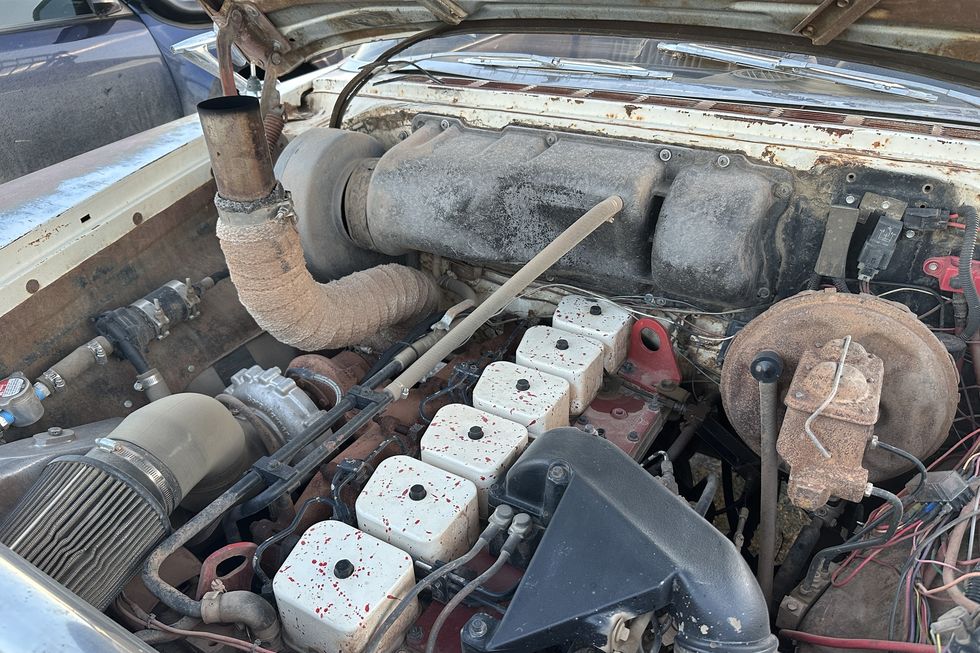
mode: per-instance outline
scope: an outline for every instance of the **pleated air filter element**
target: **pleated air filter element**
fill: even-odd
[[[89,457],[67,456],[52,461],[0,528],[0,541],[38,568],[99,609],[104,610],[137,571],[139,566],[152,549],[170,531],[170,522],[162,504],[149,490],[106,462]]]

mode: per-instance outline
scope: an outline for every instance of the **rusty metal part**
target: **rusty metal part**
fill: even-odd
[[[366,374],[370,367],[370,363],[361,355],[352,351],[344,351],[331,358],[316,354],[304,354],[293,359],[289,364],[288,368],[302,368],[335,381],[345,394]],[[334,390],[325,384],[308,379],[296,378],[295,381],[299,387],[311,395],[318,407],[328,409],[336,403],[336,396]]]
[[[594,428],[596,434],[610,441],[636,460],[641,459],[662,430],[669,412],[656,398],[646,397],[609,379],[596,397],[578,419],[576,426],[583,429]]]
[[[201,567],[196,596],[198,600],[206,593],[215,589],[212,585],[216,580],[221,583],[225,591],[246,590],[250,588],[253,575],[251,560],[257,545],[250,542],[238,542],[224,546],[207,557]],[[241,561],[234,568],[224,573],[219,573],[219,566],[233,560]]]
[[[866,447],[872,436],[878,416],[884,366],[881,359],[867,352],[860,342],[837,339],[804,351],[785,399],[786,411],[777,442],[777,451],[791,468],[787,494],[793,504],[805,509],[814,510],[825,504],[833,495],[851,501],[863,500],[868,480],[868,471],[862,465]],[[813,437],[808,436],[806,425],[811,420]],[[826,448],[827,456],[823,455],[820,446]]]
[[[810,14],[793,29],[794,32],[811,39],[814,45],[826,45],[878,4],[881,0],[823,0]]]
[[[287,39],[253,2],[224,2],[219,11],[205,3],[201,4],[208,12],[218,29],[219,39],[223,31],[229,32],[234,43],[251,62],[269,72],[282,72],[283,55],[292,49],[291,41]],[[222,53],[219,48],[219,64],[222,64]],[[230,61],[230,50],[226,60]]]
[[[931,331],[904,305],[867,295],[843,294],[829,290],[801,293],[778,303],[748,324],[731,343],[722,371],[721,390],[726,413],[742,439],[758,453],[760,447],[758,390],[749,373],[751,361],[759,350],[772,349],[782,357],[786,371],[779,383],[780,396],[785,397],[794,374],[805,351],[820,343],[850,335],[870,353],[880,358],[884,364],[879,419],[874,431],[881,441],[900,447],[922,459],[934,452],[946,437],[954,416],[957,402],[957,375],[947,351]],[[910,468],[909,463],[878,450],[871,450],[864,459],[871,483],[893,477]]]
[[[223,96],[202,101],[197,107],[217,187],[218,196],[236,202],[254,202],[268,197],[276,185],[265,129],[259,111],[259,102],[256,98],[247,96]]]

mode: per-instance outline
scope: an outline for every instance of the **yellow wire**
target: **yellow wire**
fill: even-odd
[[[935,642],[937,653],[942,653],[941,637],[937,632],[935,635]]]

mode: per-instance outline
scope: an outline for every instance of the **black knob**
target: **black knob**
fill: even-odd
[[[563,351],[569,349],[569,344],[567,340],[563,339],[558,339],[555,345],[556,349]]]
[[[766,350],[758,353],[751,363],[750,371],[753,377],[761,383],[775,383],[779,378],[783,369],[783,362],[778,353]]]
[[[419,484],[416,484],[410,487],[409,494],[409,498],[414,501],[419,501],[423,499],[428,495],[423,485]]]
[[[352,562],[347,559],[342,559],[336,563],[334,569],[334,575],[341,580],[349,577],[353,574],[355,568]]]
[[[478,440],[482,438],[485,434],[483,429],[479,426],[471,426],[468,432],[468,437],[472,440]]]
[[[590,307],[589,311],[591,315],[601,315],[602,313],[602,308],[600,305],[596,304]]]
[[[530,382],[526,379],[519,379],[516,384],[516,389],[519,391],[525,391],[530,389]]]

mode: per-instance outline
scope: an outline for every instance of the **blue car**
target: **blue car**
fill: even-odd
[[[208,97],[215,79],[199,67],[171,53],[171,45],[211,30],[211,20],[193,0],[6,0],[0,13],[0,105],[5,112],[0,124],[0,183],[4,182],[194,112],[196,103]]]

